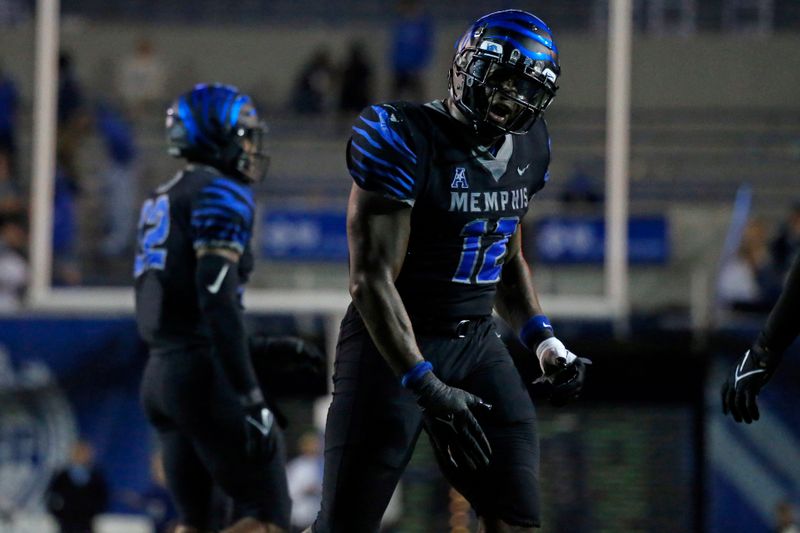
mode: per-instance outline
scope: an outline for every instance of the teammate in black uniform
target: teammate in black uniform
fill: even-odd
[[[759,419],[760,415],[757,404],[757,397],[761,389],[771,378],[781,359],[783,354],[800,332],[800,256],[795,258],[788,275],[786,284],[778,300],[769,315],[765,325],[750,349],[741,357],[731,370],[727,381],[723,384],[722,393],[723,414],[730,412],[736,422],[750,423]]]
[[[157,188],[142,206],[134,271],[138,329],[151,350],[142,385],[143,402],[150,422],[156,427],[163,453],[168,486],[175,499],[180,519],[179,533],[199,532],[208,529],[212,484],[217,483],[235,500],[244,518],[231,527],[230,531],[282,531],[288,529],[290,504],[284,471],[285,453],[282,437],[254,376],[242,316],[240,292],[253,267],[250,243],[255,206],[250,184],[264,176],[268,159],[263,150],[264,127],[249,97],[226,85],[200,85],[178,98],[167,113],[167,133],[170,153],[190,163],[172,179]]]
[[[447,478],[475,507],[485,531],[528,531],[539,525],[538,470],[539,453],[534,406],[505,346],[497,336],[491,315],[493,307],[519,332],[524,343],[537,354],[546,378],[554,383],[553,399],[560,403],[579,392],[584,378],[584,360],[574,357],[556,337],[538,302],[527,265],[520,252],[519,224],[534,194],[546,184],[551,144],[542,114],[555,95],[559,70],[557,50],[549,28],[538,18],[521,10],[491,13],[475,22],[459,42],[449,78],[450,98],[421,105],[402,102],[370,106],[357,118],[347,150],[347,162],[354,182],[347,207],[352,304],[342,322],[336,354],[333,401],[328,413],[322,509],[312,529],[315,533],[374,533],[424,424]]]

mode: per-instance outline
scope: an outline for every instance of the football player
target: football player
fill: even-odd
[[[751,423],[758,420],[760,415],[757,403],[757,397],[761,389],[771,378],[781,359],[783,354],[800,332],[800,256],[797,256],[791,266],[784,289],[768,317],[765,325],[753,344],[735,364],[722,388],[722,408],[725,415],[730,413],[736,422]]]
[[[259,387],[251,361],[242,316],[241,293],[253,266],[250,244],[254,214],[252,184],[264,176],[268,162],[264,147],[265,128],[250,98],[229,85],[200,85],[179,97],[167,111],[166,125],[169,153],[188,162],[176,176],[158,187],[142,205],[134,270],[138,330],[151,350],[142,383],[143,402],[149,420],[156,429],[163,454],[167,483],[179,513],[178,533],[193,533],[210,529],[210,498],[215,482],[234,500],[244,516],[227,531],[288,531],[290,503],[285,474],[285,451],[282,435]]]
[[[400,102],[368,106],[356,120],[347,149],[347,163],[354,182],[348,204],[351,304],[341,325],[337,347],[333,398],[326,425],[323,503],[312,531],[319,533],[361,533],[378,531],[380,520],[424,425],[446,477],[470,502],[480,518],[483,532],[530,531],[540,523],[538,476],[539,450],[534,407],[524,382],[494,328],[493,308],[518,331],[524,344],[537,355],[546,380],[551,381],[553,401],[560,404],[581,391],[586,362],[568,351],[555,334],[537,299],[527,264],[520,251],[520,223],[533,196],[547,183],[551,141],[542,115],[556,94],[559,72],[558,52],[550,29],[540,18],[520,10],[494,12],[477,20],[459,40],[449,76],[449,97],[422,105]]]

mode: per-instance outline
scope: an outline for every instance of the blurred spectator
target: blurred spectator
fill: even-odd
[[[589,164],[582,162],[575,163],[575,165],[572,173],[567,180],[560,198],[563,203],[572,205],[576,204],[590,206],[599,204],[603,202],[603,194],[600,182],[589,170]]]
[[[0,311],[12,311],[19,308],[22,296],[28,282],[28,265],[24,254],[27,241],[27,234],[23,215],[10,214],[4,215],[0,214]]]
[[[171,533],[175,528],[177,520],[177,512],[172,499],[166,486],[166,481],[161,453],[157,452],[151,455],[151,485],[141,493],[129,492],[124,495],[125,503],[133,509],[146,515],[152,520],[155,533]]]
[[[107,485],[103,473],[93,462],[94,450],[87,441],[79,441],[73,446],[70,463],[66,467],[55,474],[48,487],[46,494],[46,507],[56,520],[62,533],[92,533],[92,520],[106,509],[108,497]]]
[[[760,219],[752,219],[745,227],[737,254],[727,263],[722,266],[718,286],[719,302],[726,308],[737,311],[752,312],[768,312],[777,299],[781,289],[780,278],[777,274],[771,261],[767,242],[767,232],[765,224]]]
[[[359,112],[372,102],[372,86],[373,68],[368,60],[365,45],[361,42],[355,41],[350,44],[347,60],[342,69],[339,102],[339,111],[349,119],[353,115]]]
[[[315,520],[321,504],[323,465],[320,437],[317,433],[310,431],[303,434],[298,441],[300,455],[287,463],[287,480],[292,501],[291,524],[297,531],[301,531],[311,525]]]
[[[117,78],[117,90],[127,109],[135,119],[150,111],[160,111],[166,96],[166,69],[156,50],[152,41],[146,38],[142,38],[137,41],[133,54],[123,60]]]
[[[58,128],[56,154],[56,169],[54,189],[53,234],[53,284],[58,285],[76,285],[80,283],[81,277],[75,259],[76,218],[75,207],[76,197],[80,190],[78,177],[77,154],[88,128],[89,118],[85,111],[83,91],[75,75],[73,63],[70,53],[62,51],[59,58],[58,119]]]
[[[58,119],[57,146],[57,155],[58,163],[64,171],[70,178],[77,189],[78,177],[77,162],[76,164],[77,154],[85,135],[88,130],[89,118],[85,111],[83,91],[75,75],[71,55],[62,51],[59,57]]]
[[[5,171],[15,177],[16,167],[16,143],[18,108],[19,106],[17,89],[15,84],[8,74],[3,71],[2,66],[0,66],[0,163],[6,169],[0,169],[1,172]]]
[[[75,120],[83,105],[83,93],[74,71],[74,67],[72,57],[68,52],[61,51],[59,56],[58,67],[58,120],[59,126],[64,126]]]
[[[19,191],[18,183],[14,179],[11,163],[9,159],[4,152],[0,151],[0,215],[9,214],[21,213],[25,211],[25,206]]]
[[[301,70],[300,74],[294,86],[292,106],[296,112],[307,114],[319,114],[329,110],[329,99],[334,85],[335,73],[329,52],[325,49],[318,49],[311,58]]]
[[[800,529],[794,516],[794,511],[790,502],[782,501],[777,505],[775,510],[776,514],[776,522],[775,533],[800,533]]]
[[[392,98],[399,100],[422,101],[425,97],[425,89],[423,80],[424,70],[428,65],[432,56],[434,44],[434,30],[431,18],[422,8],[417,0],[400,0],[397,5],[398,18],[392,30],[391,63],[393,72],[392,87]]]
[[[78,285],[81,281],[81,275],[76,263],[75,254],[75,246],[77,229],[76,214],[76,197],[78,193],[77,183],[60,159],[57,152],[57,164],[54,188],[53,235],[53,284],[58,285]]]
[[[772,258],[776,268],[782,275],[788,272],[789,267],[793,259],[800,250],[800,203],[793,206],[786,221],[781,226],[777,236],[773,241],[771,245]]]
[[[131,243],[134,231],[134,210],[136,175],[136,159],[137,153],[132,125],[108,104],[98,103],[95,107],[95,123],[107,149],[108,167],[103,171],[105,220],[107,232],[101,244],[101,253],[106,256],[118,256],[124,254]]]

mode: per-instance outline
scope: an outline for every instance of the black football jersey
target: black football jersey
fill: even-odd
[[[196,251],[201,248],[223,248],[242,254],[239,263],[239,279],[244,284],[252,270],[253,263],[250,245],[255,207],[251,188],[241,181],[226,176],[210,166],[189,165],[172,179],[158,187],[145,201],[142,207],[138,227],[138,238],[134,269],[137,325],[141,336],[152,347],[170,347],[208,342],[209,336],[199,309],[195,283]]]
[[[402,102],[367,107],[355,122],[347,151],[348,167],[353,178],[360,187],[411,205],[411,231],[407,254],[396,285],[411,318],[451,319],[490,315],[510,236],[515,232],[533,197],[547,182],[550,157],[550,140],[544,120],[538,120],[526,135],[507,135],[495,154],[478,145],[465,134],[465,128],[449,115],[441,101],[421,105]]]

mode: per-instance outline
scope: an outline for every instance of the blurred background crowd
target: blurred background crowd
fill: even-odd
[[[64,2],[59,63],[57,164],[53,240],[55,285],[127,285],[139,198],[178,168],[163,150],[163,113],[171,98],[197,81],[227,80],[256,97],[270,123],[273,170],[260,190],[265,210],[274,204],[340,209],[349,184],[341,156],[352,117],[370,102],[398,99],[425,100],[444,97],[452,42],[469,17],[513,3],[475,0],[460,8],[443,3],[406,0],[389,5],[369,0],[334,2],[197,2],[187,11],[179,3],[127,0],[115,2]],[[758,57],[784,57],[787,71],[797,56],[781,54],[800,30],[800,6],[789,0],[641,0],[634,2],[635,29],[631,202],[634,211],[665,214],[680,204],[688,217],[693,207],[706,207],[707,240],[694,245],[679,221],[671,221],[669,255],[656,265],[685,282],[696,264],[713,264],[721,251],[714,241],[726,228],[725,210],[740,183],[755,185],[754,215],[737,254],[707,277],[719,275],[720,300],[737,309],[765,307],[797,242],[800,221],[790,193],[800,158],[800,132],[793,102],[781,100],[789,74],[774,80],[753,74],[752,68],[771,74],[779,68]],[[553,137],[553,177],[533,215],[560,211],[563,204],[602,214],[604,173],[604,52],[595,50],[603,41],[607,15],[607,2],[563,1],[534,6],[560,36],[565,60],[561,94],[547,117]],[[0,5],[3,51],[0,57],[0,214],[3,270],[0,300],[7,309],[18,305],[25,289],[28,196],[30,181],[33,27],[34,7],[30,1],[4,0]],[[303,257],[289,279],[269,267],[255,282],[261,286],[340,286],[344,270],[333,261],[305,261]],[[543,281],[551,292],[562,292],[578,278],[589,292],[598,290],[576,264],[551,272],[545,259]],[[640,305],[687,305],[691,296],[685,291],[678,296],[663,295]],[[680,67],[671,85],[653,94],[646,78],[651,71],[664,80]],[[646,272],[634,272],[634,278],[651,290],[655,285]],[[657,64],[674,51],[686,59]],[[734,53],[736,42],[756,43]],[[534,230],[528,244],[535,249]]]
[[[173,97],[201,81],[224,81],[254,96],[268,123],[272,167],[258,188],[257,269],[250,285],[259,288],[346,288],[347,267],[343,215],[350,183],[343,157],[352,118],[369,103],[403,99],[425,101],[445,97],[453,43],[470,21],[488,11],[512,7],[529,9],[549,23],[559,43],[563,71],[559,95],[547,114],[553,151],[549,185],[535,199],[523,229],[527,257],[533,266],[540,293],[602,295],[606,74],[607,0],[516,1],[480,0],[462,2],[350,0],[323,2],[312,0],[64,0],[61,10],[55,195],[53,205],[53,286],[129,286],[139,202],[154,185],[168,179],[180,166],[165,153],[163,114]],[[552,531],[723,531],[736,520],[792,531],[792,506],[800,503],[800,460],[786,473],[767,459],[750,481],[725,474],[726,464],[760,444],[751,442],[706,455],[712,443],[733,440],[731,429],[706,420],[716,355],[744,341],[727,339],[705,349],[705,363],[697,363],[697,345],[712,330],[757,327],[778,296],[787,267],[800,248],[800,12],[796,0],[635,0],[631,148],[630,290],[632,309],[650,342],[645,347],[656,372],[674,356],[699,368],[679,393],[641,383],[631,393],[612,386],[643,351],[640,337],[627,338],[623,346],[589,342],[612,337],[608,325],[566,324],[571,347],[620,356],[607,370],[608,386],[586,392],[602,401],[599,410],[568,415],[542,411],[543,449],[557,458],[542,474],[569,484],[572,493],[549,492]],[[26,315],[31,160],[35,5],[32,0],[0,0],[0,309],[10,318],[1,324],[0,360],[9,359],[7,383],[24,383],[26,358],[44,357],[77,413],[90,404],[91,372],[110,370],[121,390],[102,397],[135,410],[135,386],[122,379],[140,371],[142,350],[127,318],[97,327],[87,318],[69,331],[55,318]],[[113,449],[111,413],[79,414],[57,454],[60,464],[30,463],[48,473],[47,482],[29,489],[69,533],[70,504],[89,517],[111,509],[147,515],[159,531],[167,531],[171,514],[155,460],[151,475],[124,470],[124,454]],[[308,399],[290,400],[289,411],[301,422],[289,433],[296,458],[289,470],[298,527],[307,523],[318,503],[320,476],[319,438]],[[431,455],[424,445],[410,466],[405,502],[428,502],[432,493],[443,494],[436,514],[389,514],[386,525],[400,531],[423,531],[434,515],[455,532],[464,518],[463,502],[430,473]],[[29,435],[0,426],[0,526],[11,523],[15,494],[6,483]],[[326,341],[323,318],[288,316],[267,327]],[[780,389],[774,399],[778,435],[797,418],[791,394]],[[38,329],[61,333],[67,356],[40,355],[53,347],[29,339]],[[758,483],[768,483],[771,496],[748,511],[731,512]],[[601,503],[583,524],[574,512],[587,500]],[[619,502],[633,492],[647,501],[638,509]],[[631,459],[647,475],[642,479],[625,478]],[[657,410],[628,404],[637,397],[658,404]],[[146,446],[136,457],[140,468],[152,451]],[[140,414],[139,438],[151,442]],[[618,481],[595,489],[599,477]],[[683,428],[664,437],[663,426]],[[679,521],[681,504],[693,509]],[[102,459],[95,469],[93,447]],[[790,382],[800,371],[786,372]]]

